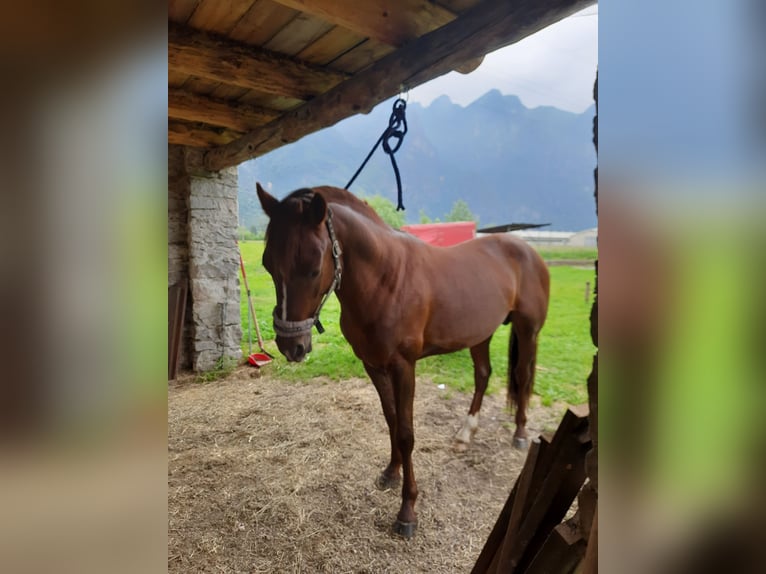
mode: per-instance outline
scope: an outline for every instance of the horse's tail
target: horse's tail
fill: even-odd
[[[511,324],[510,336],[508,354],[508,385],[507,402],[510,409],[518,405],[521,390],[519,384],[516,374],[519,357],[518,340],[518,336],[515,331],[513,324]],[[506,322],[512,321],[512,313],[510,313]]]

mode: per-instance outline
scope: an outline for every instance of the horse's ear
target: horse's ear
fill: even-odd
[[[279,201],[271,195],[261,186],[259,182],[256,182],[257,194],[264,212],[270,219],[275,214],[279,205]]]
[[[324,222],[327,212],[327,204],[325,199],[320,193],[315,193],[310,203],[307,216],[312,224],[319,225]]]

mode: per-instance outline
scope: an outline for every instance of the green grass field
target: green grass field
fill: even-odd
[[[585,302],[585,283],[590,282],[592,291],[594,276],[593,268],[551,267],[551,299],[547,321],[540,335],[535,390],[546,406],[557,400],[577,404],[587,401],[586,380],[595,350],[590,340],[589,325],[590,302]],[[319,377],[341,380],[353,377],[367,377],[363,367],[340,332],[339,321],[340,305],[333,295],[322,310],[322,321],[326,329],[324,334],[313,333],[313,351],[303,363],[289,364],[277,350],[270,316],[276,301],[273,282],[261,263],[262,241],[245,241],[240,244],[258,320],[266,348],[276,359],[267,367],[278,377],[288,380],[306,380]],[[473,392],[473,371],[468,349],[457,353],[423,359],[417,363],[417,377],[464,392]],[[501,326],[493,337],[491,348],[492,375],[489,385],[489,394],[506,388],[507,358],[510,326]],[[595,258],[595,249],[557,249],[553,258],[571,260],[580,259],[586,262]],[[247,354],[247,301],[243,286],[241,309],[243,332],[243,353]],[[253,349],[258,350],[253,328]]]

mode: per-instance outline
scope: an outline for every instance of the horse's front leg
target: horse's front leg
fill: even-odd
[[[401,456],[403,471],[402,504],[393,528],[395,533],[407,539],[411,538],[414,534],[417,526],[417,518],[414,508],[418,493],[412,462],[412,452],[414,444],[413,408],[415,383],[414,368],[414,363],[400,357],[391,366],[390,371],[392,378],[396,409],[396,440]]]
[[[396,438],[397,419],[394,392],[391,378],[386,372],[364,364],[364,366],[378,393],[383,411],[389,430],[391,449],[390,462],[377,479],[376,484],[379,489],[385,490],[396,486],[400,480],[400,470],[402,462],[400,453]]]

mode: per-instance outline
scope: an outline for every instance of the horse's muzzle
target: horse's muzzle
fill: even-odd
[[[311,333],[307,335],[299,337],[293,337],[285,338],[277,336],[276,341],[278,349],[285,357],[290,362],[300,362],[304,360],[307,354],[311,352],[312,348]]]

